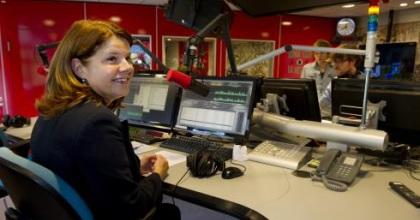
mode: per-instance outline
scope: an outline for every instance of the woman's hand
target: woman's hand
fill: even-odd
[[[142,175],[152,172],[153,172],[154,163],[155,163],[157,156],[155,155],[146,155],[141,158],[140,171]]]
[[[153,172],[159,174],[162,180],[168,175],[167,170],[168,172],[169,167],[167,159],[161,155],[157,154],[154,163]]]

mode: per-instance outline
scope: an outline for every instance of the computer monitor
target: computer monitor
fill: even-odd
[[[167,82],[164,75],[160,75],[155,72],[152,74],[135,74],[131,82],[129,94],[124,98],[123,103],[124,107],[119,112],[119,116],[120,120],[128,120],[129,125],[167,131],[171,130],[173,127],[177,110],[179,98],[179,88],[173,84]]]
[[[377,52],[379,52],[379,62],[375,66],[373,70],[372,76],[373,78],[382,79],[410,80],[412,79],[415,69],[416,50],[417,44],[416,42],[403,42],[399,43],[391,43],[377,44],[376,47]]]
[[[386,120],[378,122],[378,129],[386,131],[388,134],[391,142],[416,145],[420,145],[420,119],[419,115],[420,103],[420,84],[414,82],[390,80],[379,80],[371,79],[368,92],[368,100],[374,104],[382,100],[386,101],[386,106],[383,110]],[[358,106],[362,106],[364,87],[364,80],[360,79],[334,79],[332,82],[332,115],[338,115],[345,116],[339,112],[341,106],[345,105]]]
[[[268,78],[263,80],[263,83],[261,87],[261,94],[263,98],[269,93],[274,93],[281,97],[285,95],[286,99],[286,103],[289,110],[284,115],[292,117],[298,120],[305,120],[316,121],[320,122],[321,120],[320,110],[317,95],[316,85],[315,80],[311,79],[280,79]]]
[[[238,143],[245,141],[249,133],[252,116],[255,88],[255,81],[250,79],[232,78],[199,78],[200,82],[209,86],[210,90],[209,95],[205,97],[196,94],[188,90],[183,90],[176,124],[174,129],[183,132],[209,137],[220,138],[227,141],[231,141]]]

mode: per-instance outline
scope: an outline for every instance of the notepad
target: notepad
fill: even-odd
[[[168,164],[170,167],[179,163],[181,163],[186,161],[186,155],[175,153],[167,151],[161,150],[163,151],[156,152],[156,154],[159,154],[163,156],[168,160]]]
[[[133,148],[135,152],[135,154],[139,155],[140,154],[150,151],[158,149],[157,148],[157,147],[145,144],[135,141],[131,141]]]

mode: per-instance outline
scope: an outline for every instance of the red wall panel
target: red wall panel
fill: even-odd
[[[282,22],[286,21],[290,21],[292,25],[288,26],[281,25],[281,45],[291,44],[304,45],[311,45],[318,39],[324,39],[330,41],[335,34],[335,25],[336,19],[330,18],[326,18],[303,16],[286,15],[282,17]],[[300,78],[300,73],[293,72],[293,68],[290,67],[302,66],[309,61],[307,57],[298,57],[304,54],[295,50],[294,55],[289,57],[289,54],[285,54],[281,55],[281,59],[280,66],[278,69],[280,73],[279,77],[284,78]]]
[[[35,100],[43,94],[46,77],[37,73],[36,70],[41,63],[35,51],[35,45],[42,43],[49,43],[59,40],[74,21],[83,18],[83,3],[57,2],[53,4],[49,1],[8,1],[2,4],[4,18],[1,22],[2,35],[2,45],[9,45],[9,48],[3,48],[5,71],[5,81],[7,85],[7,99],[9,107],[9,113],[13,115],[20,114],[27,116],[31,116],[38,115],[34,107]]]
[[[155,6],[135,5],[122,4],[104,3],[86,3],[86,13],[87,19],[97,19],[104,20],[113,21],[117,23],[122,27],[128,31],[133,34],[144,34],[151,35],[155,34],[156,30],[155,17]]]
[[[275,48],[279,47],[278,46],[279,34],[279,21],[282,16],[273,16],[259,17],[257,18],[251,17],[240,11],[235,11],[233,19],[230,30],[231,38],[234,39],[260,40],[270,40],[275,41]],[[221,62],[219,62],[220,68],[224,74],[226,72],[226,68],[227,54],[226,47],[224,43],[222,43],[221,51],[219,51],[221,58]],[[278,59],[276,56],[274,59],[274,67],[278,65]],[[276,70],[275,67],[273,75],[276,76]],[[242,63],[237,63],[237,66],[241,64]]]
[[[2,24],[6,19],[4,16],[5,13],[3,4],[0,4],[0,118],[2,118],[7,104],[5,94],[6,96],[6,84],[4,80],[5,73],[4,68],[3,50],[2,48],[4,44],[3,38],[4,33],[3,35],[4,30],[2,30],[3,26]]]
[[[42,0],[7,0],[6,3],[0,3],[0,32],[5,78],[9,113],[13,115],[20,114],[27,116],[37,115],[34,105],[36,99],[43,94],[46,77],[35,72],[41,63],[34,49],[37,44],[54,42],[61,39],[65,32],[75,20],[86,18],[90,19],[119,20],[119,24],[133,34],[139,34],[152,35],[152,50],[158,57],[162,59],[162,36],[182,36],[187,37],[191,36],[196,32],[166,19],[162,8],[152,6],[124,4],[71,2]],[[235,11],[233,21],[231,25],[230,32],[233,39],[265,40],[274,40],[276,48],[285,44],[304,44],[309,45],[319,38],[331,39],[335,33],[335,19],[294,16],[272,16],[257,18],[250,17],[241,12]],[[224,75],[226,62],[226,49],[222,40],[218,39],[216,43],[216,74]],[[276,57],[274,71],[274,77],[297,77],[287,73],[287,64],[294,61],[290,59]],[[294,25],[285,27],[280,25],[281,20],[291,20]]]

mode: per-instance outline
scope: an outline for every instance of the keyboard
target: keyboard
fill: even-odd
[[[178,151],[184,152],[189,154],[204,150],[214,151],[215,155],[224,161],[226,161],[232,158],[232,149],[223,147],[222,143],[210,141],[203,139],[191,137],[180,136],[176,136],[168,139],[161,143],[160,147],[166,148]]]
[[[147,144],[149,145],[157,142],[162,141],[165,139],[163,138],[154,136],[145,134],[141,135],[131,136],[131,138],[132,140],[137,141],[142,143]]]
[[[303,146],[281,142],[273,141],[265,141],[260,144],[252,151],[248,155],[248,159],[254,161],[276,166],[287,168],[295,170],[299,168],[308,162],[311,158],[311,148]]]

